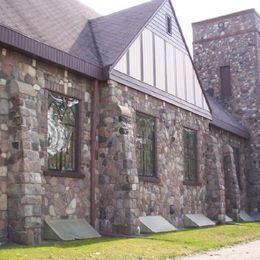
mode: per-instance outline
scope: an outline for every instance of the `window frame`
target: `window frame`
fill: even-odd
[[[168,35],[172,36],[172,27],[173,29],[172,22],[172,17],[168,14],[167,13],[165,17],[166,23],[166,31]]]
[[[46,98],[47,106],[47,114],[48,112],[48,98],[49,92],[53,93],[56,95],[65,96],[63,97],[76,99],[79,101],[77,114],[76,119],[75,134],[76,132],[75,145],[75,169],[70,171],[49,169],[48,166],[48,156],[47,147],[46,148],[46,166],[43,174],[47,176],[58,177],[80,178],[81,179],[85,177],[85,176],[81,171],[80,166],[81,168],[81,144],[80,140],[82,135],[82,130],[81,132],[83,122],[82,121],[82,112],[83,108],[82,99],[79,95],[75,95],[67,94],[62,92],[58,92],[55,88],[48,88],[46,92],[47,100]],[[46,120],[46,130],[47,128],[46,141],[47,139],[48,131],[48,120]],[[47,145],[47,141],[46,142],[46,146]]]
[[[232,81],[231,72],[231,68],[229,64],[221,66],[219,68],[220,88],[221,86],[220,92],[221,90],[221,97],[224,98],[231,98],[232,96]]]
[[[184,185],[191,185],[196,186],[201,184],[199,180],[199,173],[198,168],[199,170],[199,164],[198,160],[199,156],[198,151],[198,130],[196,129],[185,126],[183,126],[182,129],[182,134],[183,152],[183,181]],[[185,171],[185,157],[186,159],[185,152],[184,133],[185,130],[191,131],[195,133],[196,141],[193,149],[195,154],[195,159],[194,157],[195,165],[195,170],[194,179],[187,179],[187,175]]]
[[[158,177],[158,164],[157,159],[158,161],[157,142],[157,134],[158,122],[158,118],[154,115],[150,114],[140,110],[136,110],[136,118],[138,114],[144,115],[143,116],[152,118],[154,121],[153,140],[153,175],[151,176],[139,175],[139,172],[137,172],[139,180],[139,181],[146,182],[159,183],[160,181]],[[136,123],[135,132],[135,140],[137,137],[137,125]],[[136,152],[137,150],[137,143],[136,145]]]

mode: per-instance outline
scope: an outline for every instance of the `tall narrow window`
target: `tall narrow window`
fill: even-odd
[[[155,159],[155,119],[152,117],[137,112],[136,115],[136,135],[137,139],[136,142],[137,148],[136,152],[137,156],[137,162],[138,174],[141,176],[151,177],[155,176],[155,169],[154,165]]]
[[[223,98],[230,97],[231,97],[232,93],[231,83],[231,79],[230,66],[222,66],[221,68],[220,66],[220,71],[221,89],[221,93]]]
[[[77,159],[76,154],[78,131],[79,104],[79,100],[72,98],[66,97],[49,91],[48,98],[48,150],[47,148],[48,156],[48,169],[54,171],[68,172],[72,172],[77,170]]]
[[[172,35],[172,21],[171,16],[167,15],[166,15],[166,23],[167,33],[171,35]]]
[[[183,134],[184,154],[184,180],[187,181],[196,181],[197,179],[197,135],[196,131],[187,128],[183,128]]]

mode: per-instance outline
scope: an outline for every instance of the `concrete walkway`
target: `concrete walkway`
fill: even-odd
[[[176,258],[176,259],[181,260],[260,260],[260,240],[256,240],[258,241],[253,241],[248,243],[236,245],[235,246],[223,248],[206,252],[185,257]]]

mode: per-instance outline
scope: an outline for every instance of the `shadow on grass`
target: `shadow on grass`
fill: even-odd
[[[223,232],[228,232],[228,230],[224,230],[227,226],[223,225],[212,227],[192,228],[174,231],[175,232],[164,232],[166,233],[144,235],[139,237],[133,238],[134,237],[129,238],[121,237],[104,237],[86,240],[68,241],[69,242],[63,241],[48,241],[43,243],[45,244],[31,246],[31,245],[26,246],[24,245],[13,244],[5,246],[0,247],[0,252],[2,250],[27,249],[46,248],[50,247],[55,248],[73,248],[80,247],[102,243],[106,243],[109,248],[109,243],[113,243],[117,241],[123,241],[127,240],[134,239],[157,241],[172,243],[191,245],[200,241],[205,240],[203,231],[205,231],[207,236],[210,232],[212,236],[217,235],[219,230],[220,231],[223,227]],[[257,223],[253,222],[251,227],[251,223],[240,223],[237,227],[242,227],[255,229]],[[232,227],[233,225],[229,225]]]
[[[2,249],[3,250],[7,250],[22,249],[28,249],[45,248],[49,247],[64,248],[79,247],[101,243],[108,243],[113,242],[124,239],[129,239],[127,238],[117,238],[105,237],[101,237],[103,238],[98,238],[86,240],[65,241],[46,241],[42,242],[45,244],[37,245],[24,245],[12,244],[0,247],[0,253]]]

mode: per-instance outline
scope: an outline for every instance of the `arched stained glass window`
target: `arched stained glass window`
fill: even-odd
[[[71,172],[77,170],[76,159],[76,154],[78,131],[79,102],[79,100],[51,92],[49,92],[48,97],[48,150],[47,148],[48,156],[48,169],[55,171],[67,171]]]

